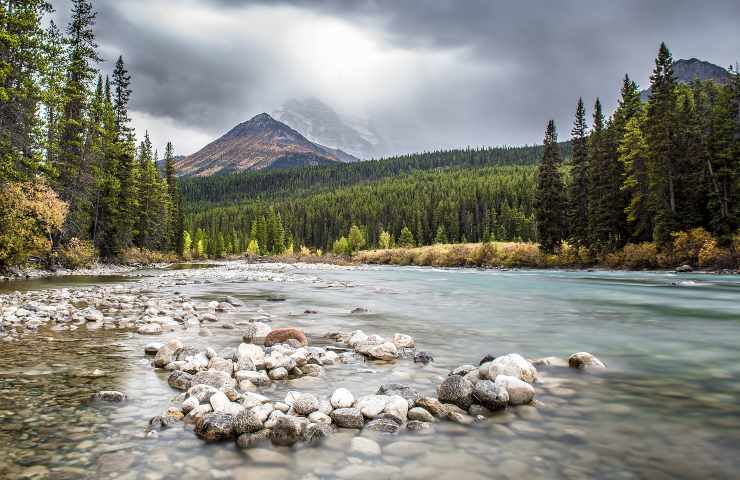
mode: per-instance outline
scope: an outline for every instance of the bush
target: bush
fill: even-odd
[[[67,245],[62,248],[59,253],[59,261],[65,268],[76,269],[90,266],[95,263],[97,259],[95,250],[91,241],[87,240],[81,240],[75,237],[70,240]]]
[[[656,244],[651,242],[645,242],[638,244],[627,244],[623,249],[623,257],[622,262],[623,266],[633,269],[648,269],[658,267],[658,249]]]
[[[0,269],[23,264],[32,256],[47,256],[51,251],[51,237],[62,228],[68,209],[67,204],[59,199],[57,193],[38,179],[34,182],[24,182],[0,183]]]
[[[162,263],[170,263],[178,261],[178,258],[176,254],[172,252],[165,252],[153,251],[145,249],[141,249],[134,247],[130,247],[123,251],[119,259],[122,264],[129,265],[148,265]]]
[[[681,264],[700,265],[700,257],[701,250],[705,249],[705,244],[709,244],[706,248],[712,250],[712,244],[716,245],[717,242],[711,234],[702,228],[696,228],[685,232],[676,232],[672,234],[673,239],[672,248],[673,263],[677,265]]]

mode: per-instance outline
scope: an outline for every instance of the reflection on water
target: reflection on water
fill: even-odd
[[[41,478],[374,478],[491,478],[491,471],[504,478],[562,477],[573,478],[734,478],[740,466],[735,450],[740,438],[740,280],[736,277],[644,273],[574,272],[498,272],[384,268],[305,272],[348,287],[320,288],[313,283],[289,282],[214,283],[172,287],[190,296],[205,299],[233,295],[246,303],[231,318],[272,318],[275,326],[298,325],[315,338],[328,331],[359,329],[389,336],[398,330],[415,336],[420,349],[434,353],[435,362],[426,366],[410,363],[341,365],[327,368],[326,377],[307,377],[265,389],[264,394],[281,399],[288,390],[310,391],[324,397],[342,385],[357,395],[374,393],[380,383],[402,382],[430,394],[453,366],[477,362],[486,352],[496,355],[516,351],[530,357],[592,351],[608,364],[609,371],[597,375],[562,369],[542,371],[542,383],[537,385],[539,406],[511,409],[473,427],[438,422],[432,434],[387,436],[362,432],[381,446],[381,455],[365,455],[350,448],[352,432],[339,432],[318,448],[270,448],[240,451],[232,444],[205,445],[183,426],[163,431],[154,439],[143,435],[149,417],[162,413],[178,393],[167,386],[165,375],[150,368],[142,347],[154,338],[112,330],[38,333],[14,344],[2,344],[3,362],[0,376],[0,478],[36,474]],[[177,336],[192,346],[234,347],[239,341],[239,331],[215,329],[213,337],[199,337],[196,332],[177,332]],[[126,391],[130,400],[122,405],[90,404],[88,395],[104,388]],[[672,286],[676,281],[694,281],[696,286]],[[369,313],[350,313],[356,306],[367,309]],[[169,289],[158,289],[159,296],[172,294]]]
[[[120,283],[130,281],[129,277],[118,275],[95,276],[91,275],[64,275],[25,280],[0,281],[0,294],[16,291],[23,292],[33,290],[69,287],[79,287],[99,284]]]

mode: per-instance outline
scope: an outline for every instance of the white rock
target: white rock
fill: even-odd
[[[308,415],[309,422],[318,423],[331,424],[332,421],[330,416],[322,412],[318,411],[315,411]]]
[[[350,391],[344,388],[339,388],[334,391],[331,397],[330,402],[333,408],[351,408],[355,400],[354,397]]]
[[[302,393],[297,391],[289,391],[286,395],[283,401],[283,403],[284,403],[290,407],[292,407],[297,399],[302,395]]]
[[[373,359],[389,361],[397,359],[398,355],[398,351],[394,343],[386,342],[381,344],[372,346],[366,350],[366,354],[373,358]]]
[[[530,384],[512,376],[504,375],[498,375],[493,383],[498,387],[504,388],[507,392],[509,396],[509,403],[512,405],[521,405],[530,403],[533,399],[535,395],[535,389]]]
[[[367,418],[375,418],[384,410],[388,400],[388,396],[382,395],[367,395],[369,396],[364,396],[357,400],[355,407]]]
[[[294,411],[299,415],[305,416],[310,414],[318,410],[319,406],[319,402],[316,396],[309,393],[305,393],[295,398],[293,406]]]
[[[406,421],[409,407],[407,400],[402,397],[398,395],[393,395],[389,397],[384,409],[384,412],[391,414],[399,418],[403,421]]]
[[[222,392],[218,391],[211,396],[209,400],[214,412],[218,413],[222,413],[226,409],[226,405],[230,403],[230,401],[226,395]]]
[[[353,348],[357,347],[356,346],[367,342],[368,337],[362,330],[358,330],[353,332],[347,342],[347,345]]]
[[[411,336],[399,333],[395,333],[393,337],[393,342],[397,348],[415,348],[415,340]]]
[[[486,379],[495,380],[498,375],[512,376],[529,383],[533,383],[537,377],[537,370],[531,363],[518,354],[512,353],[497,358],[480,366],[479,373],[481,378]]]

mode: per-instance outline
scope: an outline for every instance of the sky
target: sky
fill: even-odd
[[[622,77],[627,73],[645,89],[660,42],[665,40],[675,59],[696,57],[725,67],[740,61],[740,3],[736,0],[551,1],[437,0],[314,0],[98,0],[93,4],[98,12],[96,30],[103,70],[110,72],[116,59],[122,54],[132,77],[131,118],[139,136],[147,129],[160,152],[167,141],[172,141],[178,154],[191,154],[239,123],[261,112],[272,112],[290,98],[316,97],[345,115],[369,118],[383,135],[391,138],[398,153],[470,146],[515,145],[541,143],[547,119],[555,119],[562,140],[568,137],[578,96],[591,106],[598,95],[609,112],[616,106]],[[70,1],[53,0],[58,23],[66,23]]]

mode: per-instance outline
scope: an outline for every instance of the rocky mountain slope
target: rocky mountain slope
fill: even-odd
[[[704,80],[712,80],[718,83],[723,84],[729,81],[729,74],[726,69],[717,65],[694,58],[689,59],[681,59],[674,62],[673,65],[674,76],[679,83],[689,83],[695,79]],[[649,88],[641,92],[641,98],[644,102],[649,98],[650,90]]]
[[[352,162],[358,159],[340,150],[327,147],[310,141],[297,131],[285,124],[276,120],[266,113],[262,113],[236,126],[224,135],[194,154],[178,159],[175,165],[180,176],[202,176],[248,170],[259,170],[269,168],[282,168],[295,166],[328,164],[338,162]]]

